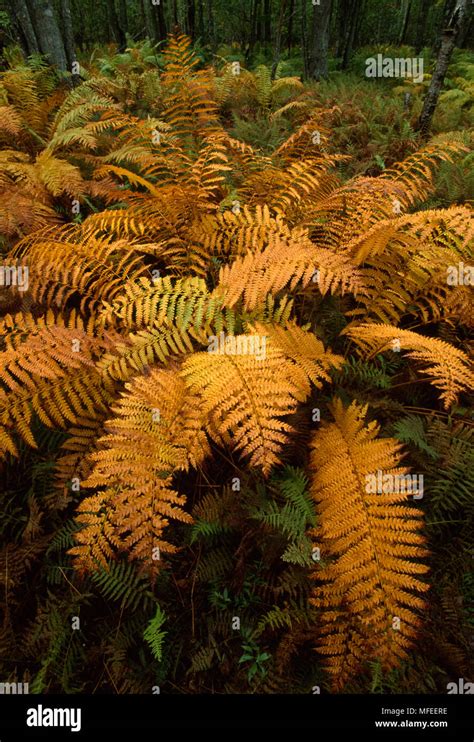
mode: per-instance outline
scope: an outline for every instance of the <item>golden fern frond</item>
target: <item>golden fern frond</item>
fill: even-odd
[[[234,71],[233,65],[230,61],[223,66],[215,80],[216,92],[216,99],[222,109],[230,102],[239,104],[240,102],[249,98],[255,96],[255,79],[253,74],[248,70],[240,66],[238,76]]]
[[[31,429],[31,421],[34,412],[46,426],[64,428],[81,417],[95,414],[94,410],[106,410],[111,397],[94,366],[95,359],[109,344],[106,339],[93,337],[91,323],[86,324],[73,312],[67,322],[50,311],[44,317],[36,319],[31,315],[8,315],[1,320],[1,328],[7,336],[7,347],[0,355],[0,424],[3,429],[4,444],[11,453],[16,453],[16,447],[8,431],[13,427],[30,446],[37,447]]]
[[[302,363],[298,364],[287,358],[279,347],[265,336],[253,334],[223,337],[224,347],[219,349],[216,337],[216,347],[211,347],[207,353],[194,353],[184,361],[181,373],[193,396],[199,400],[199,407],[206,422],[206,429],[210,437],[221,443],[226,443],[249,459],[250,465],[260,468],[266,476],[274,465],[281,463],[280,452],[292,430],[291,426],[280,419],[295,412],[297,402],[305,400],[310,392],[310,386]]]
[[[248,250],[246,254],[238,257],[229,265],[223,266],[219,273],[219,281],[216,291],[224,294],[224,306],[232,307],[241,300],[246,309],[253,310],[264,302],[268,294],[276,294],[285,288],[292,290],[300,283],[303,288],[311,283],[323,294],[327,292],[348,291],[355,293],[360,289],[360,278],[358,272],[346,257],[316,246],[309,240],[306,229],[297,229],[289,230],[282,222],[272,221],[253,241],[253,248]],[[262,214],[269,214],[264,208]]]
[[[266,325],[256,322],[253,327],[262,335],[266,333],[273,345],[282,350],[286,358],[294,362],[296,366],[304,372],[311,383],[317,388],[322,388],[322,381],[332,381],[328,373],[330,368],[340,368],[344,361],[343,357],[325,349],[323,344],[314,334],[299,327],[295,322],[287,323],[286,326]]]
[[[84,488],[101,488],[100,492],[87,497],[79,507],[77,519],[82,526],[76,535],[78,545],[70,550],[80,571],[96,570],[98,566],[107,566],[107,561],[119,551],[126,550],[130,559],[141,561],[144,570],[153,575],[160,568],[161,553],[172,553],[178,549],[163,539],[163,531],[171,519],[192,523],[192,518],[183,509],[186,498],[174,491],[172,484],[172,475],[174,471],[198,465],[209,452],[208,442],[202,430],[202,415],[197,405],[191,404],[188,391],[176,368],[164,369],[153,369],[147,377],[137,378],[130,384],[114,411],[116,416],[106,423],[106,435],[99,440],[99,450],[92,454],[93,471],[83,484]]]
[[[236,319],[233,310],[222,310],[220,297],[211,296],[203,279],[196,277],[181,279],[172,282],[169,276],[152,281],[144,278],[126,283],[119,297],[112,303],[104,302],[97,320],[107,326],[113,326],[121,329],[134,330],[173,324],[179,330],[187,331],[203,342],[209,334],[225,330],[233,333]]]
[[[358,235],[346,243],[344,247],[357,264],[361,264],[368,258],[383,254],[392,245],[406,249],[416,250],[418,243],[430,241],[442,247],[448,247],[458,252],[462,256],[468,257],[474,236],[474,217],[469,207],[456,205],[445,209],[437,209],[418,212],[413,214],[403,215],[376,223],[364,234]]]
[[[313,578],[319,582],[310,601],[321,610],[318,650],[327,657],[326,664],[333,681],[333,687],[338,690],[363,668],[365,662],[376,659],[388,670],[407,657],[421,620],[417,614],[425,605],[419,595],[429,587],[420,578],[428,569],[420,560],[428,553],[423,546],[425,539],[421,534],[422,512],[414,507],[402,504],[407,501],[407,494],[396,487],[386,487],[381,494],[366,485],[368,478],[381,471],[393,481],[393,477],[406,475],[408,469],[399,467],[401,445],[395,439],[377,438],[379,427],[375,421],[364,425],[367,408],[354,402],[346,409],[338,398],[330,406],[335,422],[325,422],[314,435],[311,443],[310,464],[312,474],[311,493],[316,505],[318,520],[314,543],[320,549],[323,565],[314,571]]]
[[[0,233],[7,238],[20,238],[44,228],[48,225],[56,224],[60,221],[60,217],[51,206],[40,202],[34,194],[29,195],[22,186],[9,184],[4,187],[0,184]]]
[[[401,162],[386,170],[379,176],[381,180],[389,180],[400,189],[400,201],[407,208],[417,202],[424,200],[432,191],[434,174],[441,164],[445,162],[452,162],[456,155],[469,151],[461,141],[451,140],[433,142],[412,154]]]
[[[222,139],[232,159],[234,167],[234,177],[240,169],[244,177],[253,172],[262,170],[272,165],[271,157],[267,156],[247,143],[231,137],[226,134],[222,134]]]
[[[351,179],[324,198],[307,206],[306,223],[325,221],[324,229],[320,235],[321,243],[330,248],[343,247],[348,243],[353,243],[364,236],[379,222],[397,218],[404,213],[417,201],[425,200],[433,188],[434,176],[437,167],[444,162],[451,162],[454,156],[466,149],[460,142],[437,142],[410,156],[378,177],[357,176]]]
[[[253,74],[255,88],[256,102],[262,107],[267,107],[270,105],[272,94],[272,89],[271,70],[265,65],[258,65]]]
[[[165,118],[177,134],[185,137],[191,135],[198,136],[205,136],[220,129],[217,112],[217,104],[215,98],[215,83],[211,71],[207,70],[195,71],[198,60],[191,47],[191,39],[182,35],[170,37],[168,45],[163,55],[163,59],[165,70],[161,79],[161,86],[164,105]]]
[[[296,160],[310,159],[318,157],[323,157],[329,143],[330,131],[322,122],[323,116],[331,111],[321,110],[313,114],[292,134],[281,144],[275,152],[274,156],[284,162],[290,162]]]
[[[364,288],[359,297],[359,307],[348,312],[348,316],[378,320],[397,325],[404,314],[419,314],[425,323],[442,317],[468,319],[472,312],[469,306],[469,298],[462,286],[453,287],[448,284],[447,278],[450,269],[464,259],[468,259],[471,252],[470,243],[474,236],[474,219],[470,208],[461,206],[443,210],[434,210],[412,214],[378,222],[366,233],[348,242],[345,246],[353,261],[364,266],[361,270]]]
[[[33,71],[25,66],[12,70],[8,70],[2,74],[2,87],[7,90],[8,103],[14,107],[25,121],[36,131],[41,131],[44,120],[40,115],[40,94],[38,88],[36,76]]]
[[[216,175],[211,167],[204,176],[209,178],[205,187],[200,190],[193,186],[181,184],[177,185],[152,186],[154,192],[152,197],[147,194],[132,194],[132,202],[129,208],[107,211],[92,215],[85,220],[81,228],[82,241],[87,241],[92,236],[100,237],[104,233],[119,240],[133,238],[133,244],[137,253],[146,253],[166,262],[168,275],[207,275],[212,255],[205,240],[200,227],[209,216],[209,211],[215,211],[216,205],[207,201],[216,183],[209,182],[214,178],[220,179],[220,175]],[[116,191],[123,198],[123,191]]]
[[[193,164],[187,178],[187,184],[195,188],[198,195],[199,200],[205,203],[209,200],[214,200],[217,194],[222,191],[225,180],[225,173],[233,170],[229,165],[224,142],[220,134],[215,134],[207,137],[202,146],[198,158]]]
[[[389,350],[406,350],[409,357],[426,365],[422,373],[430,377],[431,383],[441,391],[440,397],[446,409],[453,405],[461,392],[472,389],[474,385],[474,375],[469,357],[461,350],[439,339],[424,336],[412,331],[400,329],[390,325],[371,323],[365,323],[357,326],[350,326],[343,331],[361,347],[364,353],[371,356]]]
[[[287,92],[292,90],[300,92],[304,91],[304,85],[299,77],[293,76],[288,76],[275,79],[272,84],[271,93],[274,99],[279,93],[283,91]]]
[[[273,112],[270,116],[270,120],[274,121],[286,115],[290,112],[301,111],[307,111],[309,106],[309,102],[304,100],[292,100],[282,106]]]
[[[94,148],[97,144],[97,135],[101,128],[95,120],[98,114],[114,113],[117,118],[121,113],[119,107],[110,96],[98,94],[92,90],[90,82],[86,81],[70,92],[56,113],[51,128],[51,133],[48,148],[52,151],[78,143],[84,146]]]
[[[325,198],[339,185],[339,178],[333,173],[329,172],[340,159],[338,155],[327,156],[297,161],[292,161],[281,170],[281,176],[272,193],[268,194],[268,201],[275,209],[284,212],[288,218],[292,208],[304,209],[306,203]]]
[[[97,368],[106,384],[129,380],[138,374],[147,373],[149,366],[159,362],[165,363],[170,357],[193,351],[192,340],[188,331],[177,327],[172,323],[165,319],[159,327],[139,331],[135,333],[131,333],[123,340],[117,339],[114,350],[105,353],[97,363]]]
[[[103,424],[110,410],[96,409],[93,414],[77,418],[74,425],[68,428],[67,432],[68,436],[66,441],[62,444],[61,449],[64,453],[58,457],[55,463],[55,475],[54,488],[44,496],[44,501],[47,507],[54,511],[65,509],[72,499],[75,490],[72,489],[73,480],[83,482],[91,472],[92,466],[90,458],[91,453],[97,449],[98,441],[103,433]]]
[[[148,271],[141,255],[127,244],[125,240],[112,241],[106,237],[82,239],[81,228],[74,225],[35,233],[34,237],[27,238],[19,242],[13,253],[30,266],[29,293],[34,301],[49,306],[64,307],[72,296],[79,291],[81,298],[80,309],[94,308],[104,299],[113,301],[116,295],[121,292],[124,280],[136,280]]]
[[[13,106],[0,106],[0,135],[4,133],[10,136],[16,137],[20,134],[22,126],[21,117]]]

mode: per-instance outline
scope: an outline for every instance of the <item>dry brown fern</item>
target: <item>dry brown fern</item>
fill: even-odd
[[[346,409],[339,398],[332,403],[333,422],[324,423],[313,437],[311,444],[310,465],[312,473],[311,494],[316,504],[318,527],[314,533],[314,545],[319,548],[322,562],[312,575],[318,583],[311,602],[321,610],[318,649],[326,658],[326,665],[335,689],[339,690],[362,669],[367,661],[378,659],[387,670],[405,659],[421,624],[419,612],[425,605],[419,594],[427,590],[427,584],[419,577],[427,572],[427,567],[419,560],[427,554],[421,533],[422,515],[420,510],[408,504],[406,492],[367,492],[366,477],[380,470],[386,475],[396,476],[405,475],[409,469],[399,467],[401,445],[393,439],[377,438],[379,427],[375,422],[364,425],[367,408],[354,402]]]
[[[94,570],[100,565],[105,566],[116,550],[127,550],[130,559],[139,559],[144,570],[154,575],[161,565],[162,554],[177,551],[175,547],[163,540],[162,533],[170,518],[192,523],[191,517],[182,510],[186,498],[173,491],[172,474],[175,470],[188,468],[189,464],[197,465],[209,451],[205,435],[201,432],[200,413],[190,402],[184,382],[173,370],[154,369],[148,377],[139,378],[130,385],[115,409],[116,416],[106,424],[106,435],[99,440],[98,450],[92,454],[93,470],[82,487],[99,489],[98,493],[85,498],[80,505],[78,518],[82,528],[75,537],[79,544],[71,551],[80,570]]]
[[[366,354],[372,356],[387,350],[406,351],[409,357],[424,364],[425,367],[422,372],[430,377],[431,383],[442,391],[440,396],[446,409],[453,405],[456,401],[460,392],[474,388],[474,375],[469,357],[461,350],[437,338],[433,338],[421,335],[412,331],[400,329],[390,325],[368,323],[347,328],[346,332],[363,350]]]

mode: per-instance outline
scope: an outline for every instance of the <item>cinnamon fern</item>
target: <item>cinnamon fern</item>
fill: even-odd
[[[452,516],[453,537],[464,549],[470,534],[459,522],[472,508],[462,473],[471,436],[469,410],[474,379],[468,338],[474,315],[470,282],[446,280],[472,263],[474,223],[468,203],[433,206],[437,170],[467,153],[458,137],[429,142],[377,175],[347,175],[348,155],[333,151],[330,107],[321,107],[297,77],[272,77],[266,66],[234,76],[228,62],[205,68],[187,36],[171,35],[158,61],[160,72],[136,58],[138,72],[118,65],[113,79],[99,60],[92,60],[75,90],[57,89],[46,72],[23,68],[0,73],[0,223],[3,269],[0,291],[0,470],[3,475],[0,574],[8,619],[0,630],[0,647],[16,644],[19,657],[47,653],[49,659],[38,666],[35,688],[77,688],[70,668],[90,651],[69,637],[64,615],[97,599],[118,605],[103,617],[88,662],[103,656],[108,676],[118,692],[138,692],[184,668],[181,691],[207,690],[207,673],[215,673],[217,692],[284,692],[288,672],[296,677],[292,691],[307,692],[317,683],[330,690],[376,686],[415,651],[425,623],[432,620],[427,572],[442,569],[426,547],[431,530]],[[261,150],[229,131],[228,111],[250,99],[272,127],[285,123],[275,147]],[[377,472],[394,478],[425,472],[429,484],[420,503],[399,490],[372,492],[365,483]],[[15,618],[22,611],[17,588],[31,579],[38,596],[33,615],[23,618],[26,638],[17,636]],[[21,267],[28,267],[27,286],[5,279]],[[459,577],[458,596],[469,593],[470,580]],[[450,576],[465,569],[450,556]],[[145,651],[154,658],[153,671],[142,663]],[[46,627],[44,641],[33,624]],[[237,615],[243,632],[231,628]]]

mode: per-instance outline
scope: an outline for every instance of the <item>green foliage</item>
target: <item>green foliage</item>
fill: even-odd
[[[145,610],[150,604],[151,596],[147,583],[146,577],[140,576],[130,563],[124,561],[122,562],[112,562],[107,569],[102,568],[93,573],[91,577],[92,581],[97,585],[104,598],[111,601],[120,601],[121,609],[129,608],[133,610],[140,604]]]
[[[394,436],[404,443],[409,443],[415,445],[420,451],[424,451],[431,459],[438,459],[438,454],[435,448],[429,445],[427,441],[425,425],[423,418],[416,416],[408,416],[396,421],[393,426],[394,430]]]
[[[166,617],[161,608],[157,606],[155,615],[148,624],[143,634],[143,637],[149,646],[156,661],[161,662],[162,658],[164,640],[167,633],[166,631],[162,631],[161,628],[166,621]]]

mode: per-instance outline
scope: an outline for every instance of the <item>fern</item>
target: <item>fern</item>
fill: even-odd
[[[143,637],[149,646],[154,658],[160,663],[162,659],[163,645],[167,632],[160,629],[166,621],[166,617],[161,608],[157,606],[155,615],[148,624],[143,634]]]
[[[363,420],[367,409],[355,403],[345,409],[340,400],[335,400],[332,406],[335,423],[325,423],[314,436],[311,444],[312,494],[317,506],[318,522],[316,541],[328,563],[313,574],[318,583],[311,602],[322,610],[319,649],[327,658],[327,667],[332,677],[334,687],[340,688],[359,670],[365,661],[379,659],[385,668],[396,666],[401,659],[405,658],[421,624],[419,612],[426,604],[418,595],[428,588],[421,578],[428,568],[418,560],[426,555],[423,537],[420,533],[421,512],[402,503],[405,493],[369,494],[366,490],[366,475],[378,469],[394,474],[404,474],[408,469],[398,467],[401,446],[392,439],[377,439],[379,428],[375,421],[364,427]]]
[[[415,416],[409,416],[399,420],[394,423],[394,433],[396,438],[402,442],[414,444],[417,448],[424,452],[432,459],[437,459],[438,455],[436,449],[429,445],[427,441],[424,423],[422,418]]]

